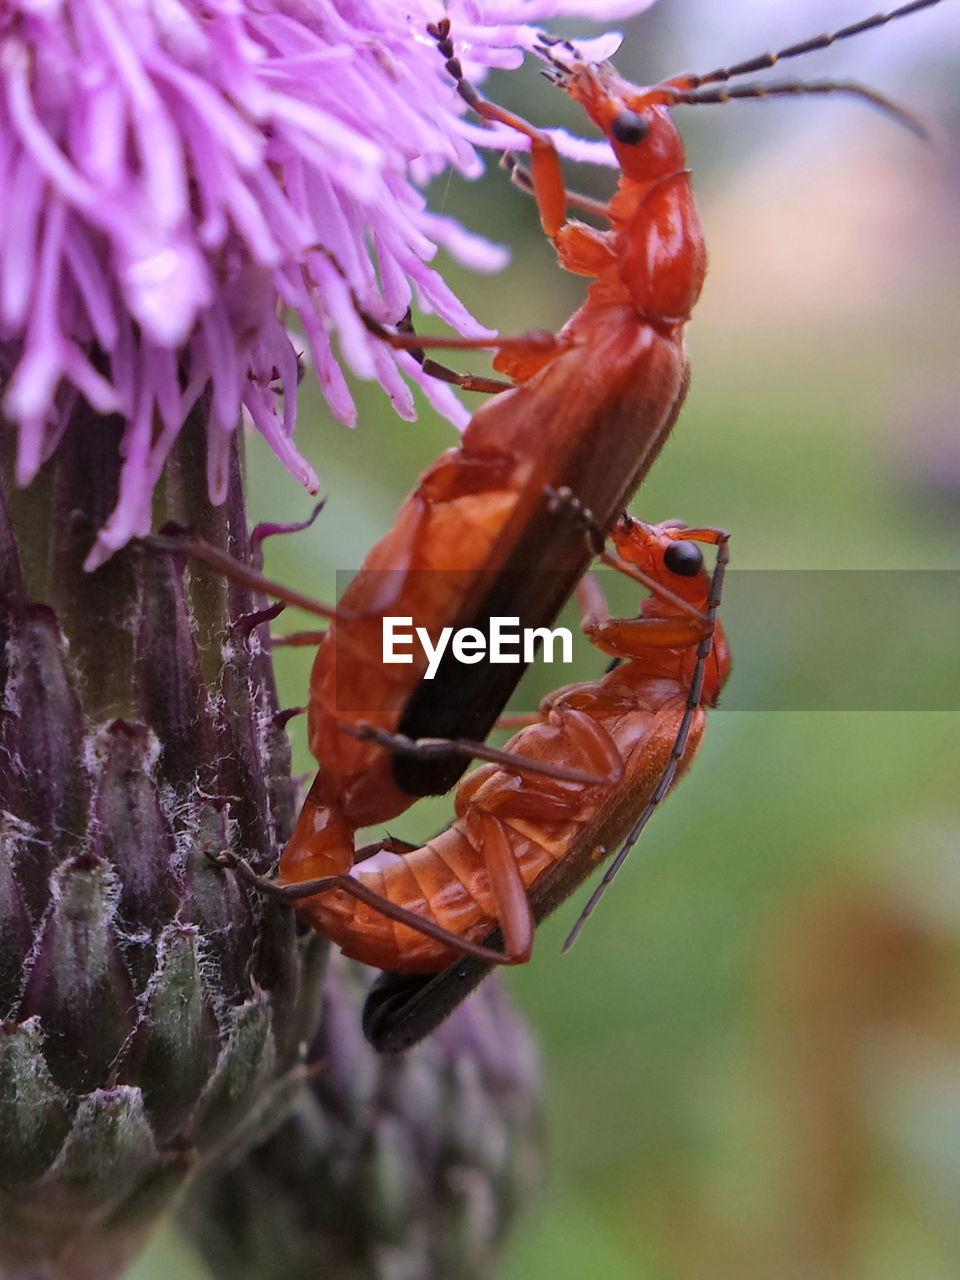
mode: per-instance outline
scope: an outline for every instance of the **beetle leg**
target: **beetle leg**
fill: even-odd
[[[452,948],[491,964],[506,964],[518,962],[513,957],[456,935],[430,920],[393,903],[351,876],[343,874],[323,877],[297,883],[283,884],[257,874],[246,860],[229,853],[215,855],[208,852],[207,857],[218,866],[235,871],[239,878],[265,896],[290,904],[313,896],[338,890],[371,907],[385,916]]]
[[[555,334],[547,330],[532,330],[516,335],[470,338],[452,335],[422,335],[403,328],[403,321],[395,329],[383,324],[355,299],[357,313],[367,330],[390,347],[411,352],[417,358],[429,347],[453,350],[484,350],[526,357],[548,358],[557,350],[558,340]],[[497,384],[496,390],[506,389],[503,385]]]
[[[530,194],[535,194],[533,179],[529,168],[520,162],[514,152],[505,152],[501,158],[500,165],[509,172],[511,181],[520,189]],[[609,219],[609,210],[607,202],[566,188],[566,201],[567,205],[600,218]]]
[[[315,647],[323,641],[326,635],[326,631],[304,631],[284,634],[285,635],[270,636],[270,649],[285,647]]]
[[[446,58],[446,70],[456,82],[457,90],[461,97],[482,120],[504,124],[530,139],[530,168],[531,184],[544,230],[552,239],[564,223],[567,194],[556,148],[551,138],[525,120],[490,101],[469,81],[465,79],[460,62],[456,57],[450,35],[450,19],[442,19],[440,23],[428,24],[427,31],[436,39],[440,52]]]
[[[508,380],[490,378],[458,372],[428,357],[423,346],[407,348],[426,374],[438,380],[457,386],[463,390],[494,394],[511,388],[514,384]],[[396,325],[396,333],[401,334],[415,334],[409,306],[404,316]]]
[[[412,739],[365,722],[355,724],[339,723],[341,730],[362,741],[374,741],[397,755],[426,759],[457,754],[488,761],[507,768],[527,771],[585,786],[609,784],[617,781],[617,777],[608,773],[600,775],[582,770],[552,764],[548,761],[530,758],[466,739],[426,738]]]
[[[481,850],[488,875],[496,915],[504,940],[505,951],[509,963],[523,963],[529,960],[533,945],[535,924],[515,854],[504,826],[494,815],[488,814],[483,818],[481,826],[482,834]]]
[[[164,526],[169,531],[140,537],[139,544],[149,549],[165,553],[185,555],[200,561],[229,579],[263,594],[322,617],[332,619],[336,617],[336,609],[321,603],[290,587],[276,582],[250,566],[242,563],[189,530],[174,526]]]

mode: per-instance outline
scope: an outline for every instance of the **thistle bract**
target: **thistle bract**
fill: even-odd
[[[89,576],[80,567],[97,523],[98,497],[116,459],[117,425],[74,418],[55,458],[29,495],[14,488],[8,448],[0,514],[0,653],[0,1016],[0,1272],[26,1276],[105,1277],[116,1274],[187,1174],[243,1139],[298,1081],[299,1044],[315,1022],[318,1000],[288,912],[265,908],[213,865],[206,853],[232,848],[267,867],[293,814],[288,745],[277,720],[271,669],[251,594],[192,572],[172,557],[132,547]],[[241,554],[247,540],[235,457],[228,501],[214,513],[204,498],[202,422],[187,424],[174,449],[182,482],[167,487],[170,514],[184,511]]]
[[[232,1169],[201,1178],[184,1207],[185,1224],[216,1275],[241,1280],[270,1275],[309,1280],[321,1273],[345,1280],[478,1280],[491,1275],[507,1230],[538,1183],[542,1158],[541,1092],[536,1055],[523,1024],[505,998],[498,978],[491,978],[454,1013],[431,1038],[406,1055],[377,1057],[364,1042],[359,1026],[359,1009],[369,984],[369,970],[332,958],[320,1027],[310,1051],[311,1078],[292,1115],[275,1135]]]

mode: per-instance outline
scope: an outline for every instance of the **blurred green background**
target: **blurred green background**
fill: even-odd
[[[581,904],[575,901],[539,932],[533,963],[508,977],[539,1038],[549,1087],[549,1187],[513,1237],[499,1273],[503,1280],[728,1277],[956,1278],[960,1243],[960,878],[955,850],[960,804],[960,716],[955,712],[720,711],[713,715],[695,768],[660,812],[572,954],[558,949]],[[679,426],[632,509],[651,521],[671,517],[731,528],[735,566],[758,569],[960,569],[960,386],[960,178],[957,14],[946,4],[786,71],[870,80],[926,119],[933,139],[926,145],[860,104],[839,99],[678,110],[712,262],[705,293],[687,333],[694,380]],[[351,432],[332,421],[306,377],[297,440],[316,468],[329,503],[311,532],[269,544],[270,573],[329,600],[336,570],[358,566],[422,471],[455,435],[426,411],[415,425],[396,421],[379,390],[358,386],[359,426]],[[507,331],[560,325],[583,298],[583,281],[560,275],[527,199],[493,165],[482,184],[439,180],[430,203],[514,250],[504,274],[485,279],[440,263],[478,319]],[[629,26],[617,66],[640,83],[691,65],[702,70],[864,15],[865,4],[717,5],[666,0]],[[875,662],[888,620],[899,640],[883,657],[892,682],[922,663],[943,683],[945,707],[956,706],[957,637],[928,640],[937,601],[909,616],[895,593],[876,611],[876,636],[856,639],[861,663]],[[792,665],[781,635],[758,632],[747,613],[727,616],[740,699],[778,697]],[[255,438],[247,441],[253,519],[300,519],[312,504]],[[531,66],[489,81],[489,93],[537,122],[580,124]],[[202,1277],[205,1271],[171,1238],[154,1246],[133,1274]],[[807,621],[809,644],[850,654],[843,621],[826,608]],[[390,823],[393,834],[419,840],[447,818],[442,799]],[[282,702],[303,702],[310,654],[278,656]],[[528,710],[550,685],[550,672],[530,677],[513,705]],[[611,174],[571,168],[571,185],[603,193]],[[301,720],[290,725],[300,771],[311,771]],[[603,664],[585,643],[573,679],[593,676]],[[958,577],[942,574],[945,603],[956,609]]]

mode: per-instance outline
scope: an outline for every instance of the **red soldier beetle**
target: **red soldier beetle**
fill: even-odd
[[[689,377],[682,332],[704,281],[705,253],[681,141],[668,112],[676,104],[802,93],[846,92],[862,97],[918,132],[913,118],[869,88],[843,83],[708,87],[841,40],[940,1],[916,0],[900,9],[703,76],[681,75],[644,89],[627,83],[609,65],[583,63],[572,46],[544,47],[554,81],[580,103],[608,139],[621,169],[617,191],[606,204],[568,193],[550,136],[483,97],[463,76],[446,19],[429,28],[461,95],[483,120],[511,126],[531,139],[530,171],[514,163],[514,177],[536,197],[541,222],[565,270],[596,278],[583,305],[557,334],[536,332],[488,340],[428,337],[390,330],[364,312],[368,329],[393,346],[423,356],[427,347],[495,350],[493,365],[511,384],[452,374],[430,360],[430,370],[470,389],[501,390],[475,413],[458,448],[449,450],[432,466],[346,591],[311,674],[308,731],[311,751],[322,767],[304,808],[304,823],[334,804],[351,826],[379,823],[406,809],[417,795],[445,793],[467,766],[464,754],[396,756],[373,741],[351,740],[342,729],[367,723],[409,739],[484,739],[523,673],[523,664],[465,667],[446,653],[433,679],[422,680],[423,665],[387,668],[380,662],[383,614],[410,616],[430,631],[471,626],[486,632],[490,617],[517,617],[523,627],[550,625],[616,518],[656,458],[678,415]],[[583,207],[609,222],[604,230],[565,216],[568,204]]]
[[[580,64],[564,84],[603,128],[622,166],[618,190],[608,204],[591,203],[611,224],[605,231],[565,217],[568,195],[553,141],[526,122],[489,102],[462,78],[445,20],[430,30],[462,95],[484,120],[506,122],[532,139],[534,192],[544,230],[554,243],[562,267],[596,279],[584,303],[558,334],[541,331],[491,339],[433,338],[388,329],[357,305],[367,326],[380,340],[422,356],[426,346],[494,350],[493,366],[510,381],[458,376],[429,360],[427,369],[471,389],[497,392],[475,412],[457,447],[448,450],[428,469],[333,611],[263,579],[264,591],[330,619],[309,679],[308,742],[321,769],[306,799],[295,839],[333,813],[350,830],[388,820],[409,807],[419,795],[446,793],[464,771],[470,758],[462,751],[401,756],[366,735],[367,728],[412,739],[484,740],[523,673],[524,663],[465,666],[446,653],[433,679],[423,680],[426,662],[390,666],[382,662],[384,616],[408,616],[435,636],[445,627],[486,629],[491,617],[516,617],[523,628],[547,627],[556,617],[668,436],[686,391],[688,372],[682,332],[703,283],[705,254],[679,135],[662,105],[628,110],[617,94],[634,90],[609,69]],[[192,543],[194,553],[230,571],[214,550]]]
[[[535,923],[568,896],[607,856],[621,849],[580,919],[585,919],[659,803],[693,759],[705,725],[705,705],[714,705],[729,670],[729,652],[716,617],[727,559],[727,533],[713,529],[688,529],[674,521],[654,527],[624,516],[611,536],[616,553],[602,558],[652,591],[635,619],[609,618],[601,589],[590,576],[578,588],[585,633],[599,649],[619,660],[598,680],[567,686],[543,699],[536,720],[512,739],[505,750],[510,764],[482,764],[459,785],[454,824],[418,849],[383,840],[355,863],[353,833],[334,814],[306,840],[294,836],[283,853],[276,881],[254,880],[258,886],[293,903],[300,914],[350,956],[377,967],[408,973],[435,973],[468,954],[485,965],[529,960]],[[557,777],[553,766],[607,774],[586,785]],[[718,546],[714,574],[705,572],[698,541]],[[489,935],[499,927],[504,949],[492,947]]]
[[[586,301],[558,335],[541,332],[488,340],[432,339],[387,330],[367,315],[367,324],[381,339],[400,347],[494,348],[494,368],[511,382],[477,410],[460,441],[431,467],[343,596],[313,667],[308,718],[310,749],[323,766],[306,803],[302,824],[333,805],[351,828],[384,821],[408,807],[417,795],[447,791],[467,766],[463,755],[399,758],[376,742],[352,740],[342,728],[366,723],[411,738],[484,738],[522,674],[522,664],[466,667],[445,655],[433,680],[423,681],[423,665],[385,667],[381,661],[384,615],[410,616],[433,633],[445,626],[485,629],[490,617],[517,617],[525,628],[553,621],[667,437],[686,391],[687,369],[681,334],[702,283],[706,260],[678,135],[664,110],[651,113],[648,140],[616,141],[613,120],[605,125],[623,166],[617,195],[606,209],[612,227],[604,232],[565,218],[566,189],[553,143],[524,122],[487,103],[471,87],[468,99],[486,119],[506,119],[529,134],[537,146],[536,195],[541,218],[565,268],[598,278]],[[451,49],[446,26],[434,32],[444,53]],[[667,222],[677,231],[668,241],[659,234]]]
[[[462,1002],[491,971],[491,961],[464,954],[439,973],[424,975],[384,972],[372,987],[363,1010],[364,1033],[377,1052],[403,1052],[427,1036]],[[701,719],[693,743],[686,738],[684,723],[680,727],[667,764],[652,794],[646,795],[643,788],[632,792],[628,775],[619,785],[617,798],[623,807],[612,823],[626,824],[641,810],[597,888],[581,912],[563,947],[567,951],[656,808],[680,773],[688,767],[702,732],[703,705],[713,705],[730,669],[729,652],[718,622],[712,634],[700,641],[684,709],[688,717],[699,711]],[[529,892],[529,906],[537,924],[559,907],[598,866],[586,831],[582,839],[573,841],[565,856]],[[727,536],[720,530],[685,530],[686,537],[704,535],[718,544],[717,563],[705,602],[707,616],[713,618],[718,607],[727,560]],[[627,682],[641,692],[645,680],[655,681],[659,655],[651,653],[645,672],[636,657],[625,664]],[[613,668],[597,684],[609,694],[621,668]],[[499,928],[484,939],[485,947],[501,948],[504,942]],[[659,611],[655,595],[644,601],[641,616]],[[591,590],[592,610],[596,613],[596,598]]]
[[[409,807],[417,795],[446,792],[467,766],[464,752],[400,757],[378,743],[343,731],[366,726],[412,739],[484,739],[523,673],[523,664],[465,667],[446,654],[433,680],[422,680],[425,663],[387,667],[381,662],[384,614],[409,616],[433,634],[446,626],[485,628],[491,616],[516,617],[524,627],[549,626],[662,446],[676,418],[688,383],[682,331],[703,282],[705,255],[680,139],[668,113],[673,104],[787,93],[787,86],[703,88],[808,52],[940,1],[916,0],[900,9],[704,76],[680,76],[643,89],[621,79],[609,64],[586,65],[571,46],[544,47],[554,78],[604,132],[621,166],[618,190],[607,204],[568,194],[554,145],[548,135],[488,100],[463,78],[446,19],[429,28],[463,99],[485,120],[510,125],[531,140],[530,171],[515,165],[515,178],[534,192],[543,225],[565,269],[596,278],[583,305],[558,334],[536,332],[493,339],[434,338],[390,330],[362,311],[367,326],[383,341],[421,355],[427,347],[495,350],[494,366],[510,383],[454,375],[431,362],[428,367],[471,389],[500,390],[474,414],[459,447],[449,450],[426,472],[385,538],[372,550],[335,610],[314,605],[303,596],[267,582],[267,591],[331,619],[310,676],[308,745],[321,767],[300,821],[320,820],[329,805],[353,828],[387,820]],[[915,127],[900,109],[860,85],[790,84],[790,93],[839,91],[858,94]],[[581,205],[610,222],[605,231],[564,216],[567,204]]]
[[[938,0],[919,0],[833,33],[702,76],[680,76],[643,91],[625,83],[608,67],[570,67],[555,59],[556,80],[585,106],[610,139],[622,166],[620,189],[608,205],[572,197],[565,191],[555,151],[548,137],[486,100],[461,77],[446,24],[433,30],[463,97],[483,118],[513,125],[532,139],[531,171],[516,167],[518,181],[534,190],[544,225],[567,268],[597,277],[586,302],[559,335],[532,334],[490,341],[426,338],[391,332],[366,315],[367,326],[390,344],[407,349],[489,347],[498,352],[493,365],[516,383],[481,409],[470,424],[462,445],[435,464],[401,514],[409,522],[382,542],[364,568],[373,573],[378,562],[412,577],[411,546],[424,551],[432,544],[413,519],[430,503],[507,497],[509,516],[483,528],[487,547],[497,550],[469,569],[472,592],[456,587],[428,599],[426,613],[462,625],[498,613],[517,613],[534,623],[554,617],[563,593],[547,607],[540,591],[526,612],[515,603],[530,597],[507,589],[511,566],[533,564],[532,554],[546,548],[569,590],[592,551],[587,534],[603,533],[621,503],[653,461],[675,417],[685,388],[686,366],[678,336],[702,281],[703,253],[684,171],[666,172],[645,189],[627,164],[651,138],[681,147],[667,113],[674,104],[806,93],[845,92],[863,96],[918,132],[916,122],[885,99],[857,85],[824,83],[707,88],[936,4]],[[305,808],[296,840],[309,835],[309,827],[336,819],[347,829],[400,812],[418,794],[440,789],[463,769],[463,753],[438,772],[435,761],[395,761],[381,742],[354,743],[342,733],[352,716],[336,705],[333,637],[327,637],[312,679],[311,746],[323,767]],[[408,669],[400,681],[377,685],[365,714],[389,737],[395,729],[411,738],[453,736],[465,728],[482,737],[521,672],[476,673],[455,670],[455,696],[440,681],[429,685]],[[582,396],[589,372],[639,330],[672,369],[670,377],[650,378],[642,392],[666,413],[646,422],[642,454],[615,438],[606,456],[610,474],[592,478],[600,494],[584,497],[577,487],[600,451],[591,430],[632,423],[609,386],[584,415]],[[539,460],[506,452],[497,459],[505,471],[473,469],[477,488],[442,487],[473,447],[503,446],[514,443],[507,424],[521,431],[525,414],[508,424],[506,406],[537,402],[537,395],[567,413],[571,399],[576,404],[581,434],[547,446],[543,464],[549,474],[528,490],[517,487],[518,468],[526,474]],[[681,211],[691,217],[675,240],[678,252],[662,280],[631,276],[632,270],[649,266],[634,231],[657,235],[678,222],[657,205],[662,186],[681,194]],[[333,624],[343,632],[358,618],[382,617],[381,600],[359,576],[357,600],[338,610]],[[608,232],[563,219],[568,201],[609,217]],[[644,289],[660,283],[689,306],[656,310]],[[374,669],[362,648],[342,644],[337,651],[342,663],[360,652],[358,673]],[[493,608],[488,607],[481,573],[489,570],[500,593]],[[488,380],[451,376],[468,388],[495,389]],[[406,606],[401,587],[390,593],[389,609]],[[436,535],[434,544],[444,553],[453,544]],[[677,393],[668,405],[663,391],[668,385]],[[604,326],[619,305],[618,325]],[[566,473],[576,484],[557,483]],[[630,381],[616,390],[638,390]],[[696,231],[695,249],[686,230]]]

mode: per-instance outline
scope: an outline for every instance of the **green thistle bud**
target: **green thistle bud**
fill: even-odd
[[[118,1273],[190,1173],[259,1133],[300,1080],[299,1044],[311,1035],[318,1003],[290,910],[265,905],[211,863],[206,852],[232,849],[265,869],[273,860],[293,817],[288,745],[278,725],[269,654],[251,623],[260,604],[249,592],[161,553],[131,546],[90,575],[80,567],[116,491],[119,462],[113,423],[77,414],[59,449],[28,492],[13,487],[10,457],[3,458],[0,516],[0,1100],[0,1274],[105,1278]],[[207,500],[202,441],[206,428],[199,415],[179,438],[158,519],[175,517],[243,556],[246,532],[236,456],[226,504],[215,510]],[[307,941],[311,967],[325,948]]]
[[[359,1014],[371,974],[338,958],[329,968],[320,1027],[308,1058],[314,1063],[309,1087],[280,1131],[227,1172],[200,1177],[184,1207],[184,1223],[216,1275],[241,1280],[283,1275],[284,1280],[315,1280],[320,1274],[340,1280],[477,1280],[490,1275],[508,1228],[539,1180],[541,1154],[541,1121],[538,1064],[526,1029],[507,1001],[498,978],[490,978],[428,1040],[404,1056],[378,1057],[363,1043]]]

